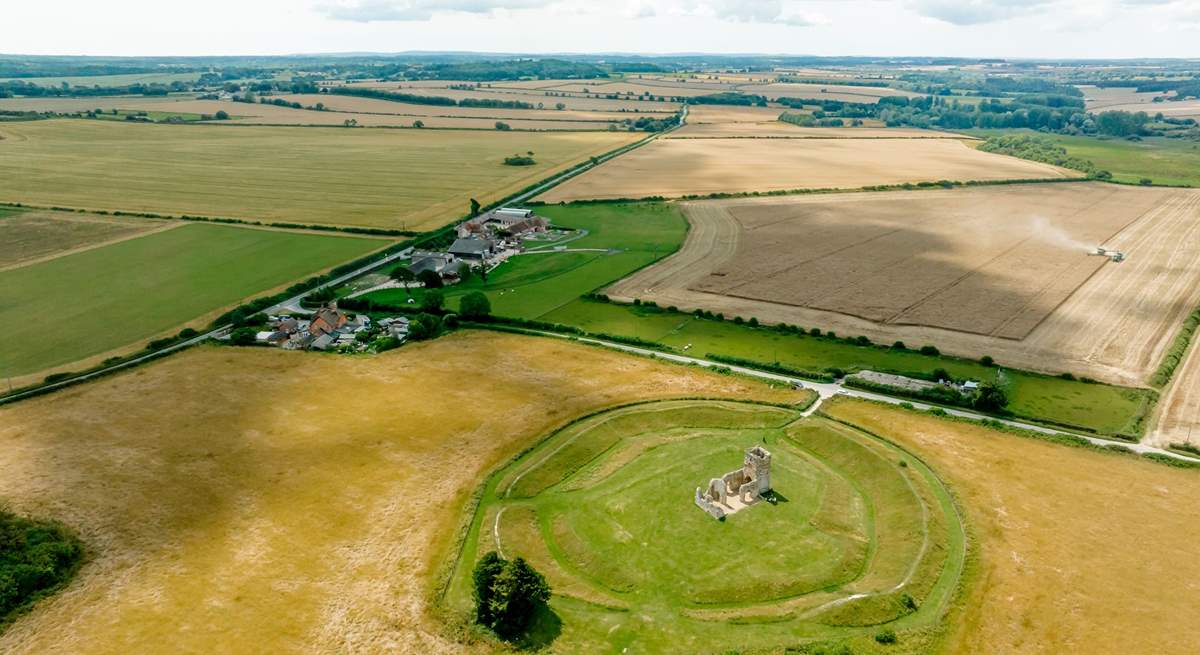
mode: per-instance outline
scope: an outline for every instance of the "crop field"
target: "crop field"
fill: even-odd
[[[541,103],[551,107],[560,101],[566,105],[566,109],[615,112],[670,112],[678,110],[679,106],[675,103],[654,101],[644,101],[633,98],[610,99],[569,95],[565,96],[557,95],[551,90],[535,90],[482,88],[469,90],[421,87],[412,87],[409,82],[357,83],[349,86],[362,86],[404,93],[412,93],[459,99],[470,98],[525,102],[535,105]]]
[[[738,90],[744,93],[760,95],[773,99],[784,97],[804,99],[831,100],[846,102],[875,104],[883,96],[900,96],[915,97],[921,94],[902,90],[883,87],[815,84],[775,82],[777,83],[753,85],[739,85]]]
[[[1189,619],[1200,598],[1200,559],[1195,558],[1195,526],[1200,519],[1200,471],[1175,469],[1129,457],[1062,446],[867,403],[838,400],[821,408],[824,412],[912,449],[940,473],[964,509],[975,555],[962,607],[951,615],[944,652],[959,654],[990,652],[1017,655],[1070,652],[1103,655],[1133,653],[1187,654],[1200,642],[1200,626]]]
[[[1084,93],[1086,109],[1096,112],[1107,111],[1124,111],[1133,112],[1144,111],[1152,116],[1160,112],[1169,117],[1181,118],[1200,117],[1200,100],[1187,100],[1154,102],[1154,98],[1169,95],[1156,92],[1146,92],[1138,93],[1134,88],[1126,87],[1103,88],[1092,86],[1079,86],[1080,90]]]
[[[438,566],[451,554],[468,497],[489,470],[577,416],[632,401],[685,397],[753,398],[768,402],[800,402],[804,394],[554,340],[470,332],[372,357],[333,357],[260,349],[197,348],[139,369],[54,395],[0,409],[0,494],[13,510],[56,518],[79,532],[92,555],[72,584],[0,633],[0,651],[7,653],[82,652],[135,652],[159,642],[178,652],[214,652],[239,644],[255,652],[390,652],[432,654],[486,652],[486,647],[452,642],[426,604],[436,583]],[[482,367],[488,367],[488,384],[472,384]]]
[[[0,349],[0,369],[6,377],[18,377],[103,354],[184,326],[213,312],[388,245],[389,241],[373,238],[319,235],[196,223],[156,232],[0,272],[0,321],[6,322],[9,342],[20,346]]]
[[[19,81],[44,86],[59,86],[64,83],[74,86],[126,86],[136,84],[169,84],[176,81],[189,82],[199,79],[201,72],[185,72],[183,73],[137,73],[106,75],[86,76],[39,77],[21,78],[0,78],[0,82],[9,81]]]
[[[73,252],[81,249],[96,247],[156,231],[178,227],[182,223],[144,219],[136,219],[28,209],[0,208],[0,271]]]
[[[777,120],[761,122],[694,123],[689,113],[688,123],[664,138],[670,139],[685,138],[757,138],[840,139],[953,139],[962,140],[964,135],[933,130],[874,127],[804,127]]]
[[[697,105],[689,107],[687,122],[689,125],[700,124],[755,123],[774,122],[786,109],[778,107],[753,107],[722,105]]]
[[[495,549],[507,557],[523,556],[548,575],[557,594],[550,605],[563,625],[553,647],[571,653],[625,652],[688,653],[737,648],[774,648],[797,639],[868,639],[884,626],[899,627],[905,652],[921,652],[953,597],[965,557],[965,533],[951,499],[933,472],[888,443],[829,421],[801,420],[798,411],[744,403],[705,401],[664,401],[624,407],[595,415],[559,431],[489,479],[446,600],[462,613],[470,609],[470,567],[485,552]],[[761,444],[771,451],[771,497],[717,521],[693,504],[692,490],[742,463],[743,450]],[[910,610],[901,601],[905,596],[916,601]]]
[[[415,230],[435,229],[466,213],[471,196],[487,204],[559,171],[642,137],[632,133],[518,133],[514,132],[322,129],[312,128],[148,125],[78,120],[54,120],[4,124],[0,129],[0,175],[0,201],[97,209],[219,216],[292,223],[346,225]],[[536,166],[503,166],[504,157],[533,150]]]
[[[608,130],[610,121],[623,117],[615,114],[598,112],[577,112],[573,114],[602,115],[600,119],[572,120],[569,112],[504,110],[478,110],[472,115],[469,108],[437,107],[374,101],[393,106],[389,112],[365,113],[335,109],[330,99],[365,100],[340,96],[309,95],[305,96],[280,96],[290,101],[298,101],[308,106],[323,101],[331,111],[317,111],[272,105],[215,100],[201,100],[188,97],[148,98],[137,96],[115,96],[76,98],[24,98],[0,99],[0,109],[28,111],[81,112],[99,109],[103,110],[146,111],[153,116],[185,115],[189,116],[214,115],[220,110],[229,114],[231,123],[255,125],[342,126],[346,120],[354,120],[360,127],[410,127],[415,120],[421,120],[427,128],[479,129],[494,130],[497,118],[502,118],[515,130]]]
[[[865,335],[879,343],[935,344],[944,351],[974,359],[987,353],[1006,365],[1052,372],[1069,371],[1120,384],[1142,385],[1171,342],[1184,317],[1200,304],[1200,222],[1200,194],[1191,192],[1083,184],[1015,185],[921,192],[899,192],[689,203],[684,210],[694,226],[680,253],[615,285],[608,292],[615,297],[651,299],[662,305],[696,308]],[[1101,244],[1128,253],[1128,261],[1107,265],[1104,258],[1086,256],[1086,249]]]
[[[658,260],[675,251],[686,235],[687,223],[675,205],[643,203],[539,207],[538,214],[551,219],[555,225],[587,232],[584,236],[564,244],[570,252],[534,252],[514,257],[501,264],[490,273],[486,282],[478,277],[442,290],[449,306],[456,307],[461,296],[474,291],[483,291],[488,297],[494,314],[510,317],[534,319]],[[396,304],[404,303],[410,295],[405,290],[389,289],[370,293],[367,297],[377,301]],[[419,299],[425,291],[417,289],[410,294]]]
[[[1154,445],[1165,448],[1173,444],[1190,444],[1200,448],[1200,348],[1195,344],[1200,343],[1195,337],[1190,352],[1176,370],[1170,387],[1164,395],[1160,405],[1160,414],[1154,431],[1149,434],[1146,441]]]
[[[285,100],[299,102],[306,106],[312,106],[319,102],[332,111],[342,112],[376,114],[391,114],[416,117],[443,117],[535,120],[541,122],[603,122],[618,121],[628,117],[619,112],[554,109],[555,102],[545,102],[545,109],[511,109],[476,107],[438,106],[396,102],[389,100],[330,94],[298,94],[280,96]]]
[[[1079,174],[1053,166],[980,152],[954,139],[661,139],[606,163],[544,193],[537,199],[549,202],[591,199],[636,198],[834,188],[846,188],[943,180],[996,180],[1075,177]]]

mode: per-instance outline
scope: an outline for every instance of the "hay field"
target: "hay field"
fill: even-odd
[[[634,99],[616,99],[554,95],[553,90],[536,90],[484,88],[466,90],[420,87],[412,87],[410,82],[357,83],[348,86],[362,86],[391,91],[413,93],[458,99],[471,98],[526,102],[535,105],[539,102],[551,107],[560,102],[564,103],[567,109],[578,110],[592,110],[612,112],[632,112],[636,110],[643,112],[670,112],[678,110],[679,106],[675,103],[652,101],[641,101]]]
[[[935,344],[944,352],[975,358],[987,353],[1006,365],[1053,373],[1067,371],[1118,384],[1142,385],[1157,365],[1183,320],[1200,302],[1200,192],[1079,183],[815,197],[773,198],[687,203],[684,210],[693,226],[681,252],[612,286],[607,292],[618,298],[640,298],[689,309],[701,307],[715,311],[866,336],[879,343]],[[1079,239],[1110,237],[1104,244],[1128,253],[1128,261],[1112,265],[1064,246],[1071,237],[1070,225]],[[846,269],[872,261],[847,256],[873,246],[859,237],[882,230],[878,239],[897,248],[878,257],[891,268]],[[784,262],[750,254],[748,243],[768,244],[777,234],[786,251],[824,253],[815,260],[789,254]],[[734,211],[756,219],[764,235],[755,236],[734,217]],[[742,276],[747,286],[723,296],[729,273]],[[973,223],[975,216],[992,217],[993,225]],[[979,258],[972,264],[961,258],[971,251]],[[793,220],[808,231],[787,231]],[[753,280],[753,270],[776,278]],[[813,269],[816,260],[830,267]],[[733,263],[741,256],[745,270]],[[955,232],[954,225],[973,232]]]
[[[766,122],[729,122],[693,123],[689,114],[688,124],[664,137],[669,139],[676,138],[789,138],[812,139],[951,139],[964,140],[963,134],[911,128],[861,127],[804,127],[777,120]]]
[[[589,199],[668,197],[725,193],[780,191],[807,188],[857,188],[865,186],[941,180],[990,180],[1077,177],[1078,173],[1039,163],[980,152],[954,139],[801,139],[660,139],[595,168],[543,194],[538,199],[549,202]]]
[[[71,585],[0,634],[0,652],[130,653],[164,643],[174,652],[287,653],[338,652],[458,653],[482,650],[447,640],[427,609],[435,570],[449,555],[467,498],[489,469],[518,453],[540,435],[583,413],[635,400],[671,397],[752,397],[771,402],[798,402],[801,394],[555,340],[470,332],[372,357],[337,357],[258,349],[197,348],[141,369],[0,410],[0,496],[16,511],[57,518],[78,531],[95,555]]]
[[[754,123],[775,122],[786,109],[778,107],[751,107],[724,105],[694,105],[689,107],[687,125],[715,123],[719,124],[738,123]]]
[[[1175,372],[1173,380],[1160,402],[1157,423],[1153,431],[1148,434],[1144,442],[1164,448],[1175,443],[1185,443],[1200,447],[1200,347],[1193,343],[1189,353]]]
[[[182,226],[179,222],[82,214],[29,209],[16,209],[0,208],[0,271],[25,265],[85,249],[99,247],[152,232]]]
[[[953,614],[944,653],[1003,653],[1007,655],[1078,653],[1123,655],[1128,653],[1193,654],[1200,643],[1200,625],[1191,618],[1200,599],[1200,558],[1196,558],[1195,527],[1200,521],[1200,471],[1176,469],[1134,458],[1067,447],[861,402],[838,400],[823,406],[823,411],[916,450],[945,479],[964,508],[978,558],[961,610]]]
[[[619,118],[613,114],[590,112],[592,116],[601,115],[597,120],[571,120],[566,111],[478,110],[471,115],[468,108],[436,107],[375,101],[392,107],[392,111],[372,113],[336,109],[329,111],[316,111],[266,104],[255,104],[215,100],[201,100],[187,97],[153,98],[117,96],[86,98],[22,98],[0,99],[0,109],[32,111],[79,112],[100,109],[106,111],[114,109],[188,114],[213,115],[223,110],[231,116],[230,123],[257,125],[343,126],[346,120],[353,119],[361,127],[410,127],[415,120],[421,120],[427,128],[442,128],[494,130],[496,118],[503,118],[514,130],[608,130],[610,121]],[[308,106],[320,101],[333,108],[333,104],[326,99],[344,97],[312,94],[300,96],[279,96],[290,101],[298,101]],[[365,99],[346,98],[357,101]]]
[[[278,222],[348,225],[415,230],[434,229],[466,213],[471,196],[487,204],[588,158],[632,142],[643,134],[596,132],[530,133],[486,131],[369,130],[271,127],[147,125],[81,120],[54,120],[0,125],[0,178],[0,200],[45,205],[176,214],[212,215]],[[521,167],[502,165],[506,155],[533,150],[538,165]]]
[[[294,94],[279,96],[290,102],[299,102],[306,106],[312,106],[319,102],[331,111],[373,114],[390,114],[415,117],[444,117],[536,120],[543,122],[607,122],[623,120],[626,116],[603,111],[559,110],[553,109],[555,102],[546,102],[547,108],[539,110],[508,109],[473,107],[454,107],[413,104],[370,98],[329,94]]]
[[[916,97],[920,95],[909,91],[882,87],[843,85],[776,82],[777,83],[740,85],[738,91],[749,94],[763,95],[771,99],[783,97],[807,99],[833,100],[847,102],[873,104],[878,102],[879,98],[887,96],[899,96]]]
[[[392,241],[384,239],[249,228],[189,222],[169,230],[144,233],[132,238],[0,271],[0,320],[6,327],[7,346],[0,350],[0,371],[14,379],[122,349],[169,332],[173,334],[186,325],[201,327],[199,319],[247,299],[388,246]]]

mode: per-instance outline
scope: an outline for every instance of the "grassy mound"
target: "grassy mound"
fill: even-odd
[[[794,646],[826,639],[867,644],[882,627],[896,630],[903,653],[927,647],[956,588],[964,556],[963,528],[947,492],[929,468],[889,443],[827,420],[802,418],[792,409],[753,404],[711,401],[667,401],[628,406],[592,416],[565,427],[490,478],[445,594],[448,607],[461,612],[469,603],[468,575],[474,560],[488,549],[526,558],[548,577],[555,594],[551,604],[562,624],[554,646],[569,652],[700,652]],[[741,465],[744,449],[761,444],[772,452],[772,497],[717,521],[693,504],[694,489]]]

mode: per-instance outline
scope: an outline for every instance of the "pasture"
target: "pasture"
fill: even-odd
[[[466,214],[472,196],[486,205],[580,162],[642,138],[639,134],[598,132],[574,133],[390,130],[323,128],[145,125],[79,120],[52,120],[0,125],[0,177],[8,181],[0,190],[0,201],[83,208],[230,217],[275,222],[431,230]],[[537,165],[516,167],[502,165],[506,155],[534,151]]]
[[[7,332],[11,346],[0,350],[0,372],[6,377],[17,378],[129,347],[134,343],[180,329],[216,311],[388,245],[389,240],[321,235],[196,223],[152,233],[22,266],[0,271],[0,320],[9,326]]]
[[[1078,173],[1043,164],[979,152],[954,139],[659,139],[639,149],[605,163],[542,194],[538,199],[551,202],[591,199],[638,198],[839,188],[848,189],[879,185],[956,180],[1060,179],[1078,176]]]
[[[1050,372],[1068,371],[1119,384],[1143,385],[1169,346],[1184,317],[1200,304],[1200,231],[1197,227],[1200,193],[1083,183],[1003,186],[947,190],[753,199],[690,203],[684,209],[693,227],[680,253],[615,285],[608,293],[618,298],[639,298],[688,309],[695,308],[865,335],[877,342],[932,343],[947,352],[971,358],[989,354],[1006,365]],[[1101,244],[1128,253],[1128,260],[1117,265],[1086,255],[1086,248]]]
[[[1050,135],[1050,139],[1067,149],[1068,154],[1090,160],[1102,169],[1110,171],[1116,181],[1135,184],[1145,178],[1158,185],[1200,187],[1200,144],[1190,140],[1149,137],[1137,142],[1116,139],[1104,140],[1088,137],[1073,137]]]
[[[728,648],[769,648],[815,639],[870,640],[882,627],[895,627],[901,635],[899,652],[924,652],[954,594],[965,557],[965,533],[950,497],[933,472],[886,442],[828,421],[801,420],[797,411],[762,405],[707,401],[663,401],[620,408],[589,417],[560,430],[489,479],[455,571],[446,603],[461,613],[470,610],[470,567],[487,550],[526,558],[547,575],[556,594],[550,605],[563,626],[553,648],[572,653],[626,652],[691,653]],[[771,451],[771,497],[717,521],[693,504],[693,490],[729,470],[741,468],[744,450],[758,444]]]
[[[179,652],[214,652],[238,643],[255,652],[384,651],[432,655],[487,652],[485,645],[460,643],[447,636],[427,605],[440,565],[452,550],[467,499],[489,470],[577,416],[630,401],[699,396],[796,403],[805,395],[707,372],[671,366],[561,341],[469,332],[371,357],[335,357],[261,349],[196,348],[150,365],[47,397],[0,409],[0,495],[12,510],[58,519],[79,533],[92,555],[72,584],[0,633],[0,651],[7,653],[66,652],[132,652],[160,642]],[[470,384],[486,368],[488,384]]]
[[[658,343],[674,350],[702,358],[712,354],[810,371],[836,369],[845,372],[869,370],[928,375],[941,368],[957,377],[996,383],[1004,387],[1010,401],[1007,409],[1018,416],[1133,439],[1140,437],[1151,405],[1151,394],[1144,390],[1089,383],[1009,369],[1007,361],[999,360],[1004,369],[983,366],[974,360],[926,356],[915,351],[890,348],[891,340],[880,346],[857,345],[830,338],[784,334],[768,329],[668,312],[650,307],[636,307],[579,300],[542,316],[540,320],[575,326],[590,332],[636,338]],[[917,348],[926,342],[908,342],[909,348]],[[859,335],[855,332],[837,332],[842,337]]]
[[[1200,561],[1195,556],[1195,527],[1200,518],[1200,471],[1176,469],[1130,457],[1058,445],[863,402],[837,400],[821,409],[829,415],[890,439],[914,451],[939,472],[962,506],[971,529],[974,558],[961,607],[952,614],[942,652],[957,654],[988,652],[1016,654],[1071,652],[1111,655],[1138,652],[1184,655],[1200,644],[1200,626],[1189,618],[1200,597],[1200,588],[1193,582],[1200,574]]]
[[[488,296],[493,312],[502,316],[535,319],[656,261],[676,250],[686,234],[687,224],[677,206],[656,203],[537,207],[538,214],[551,219],[554,225],[587,232],[582,236],[563,245],[572,251],[558,252],[547,249],[513,257],[493,270],[485,281],[476,276],[465,282],[443,290],[448,306],[456,309],[460,297],[473,291],[482,291]],[[398,304],[406,302],[409,293],[399,288],[372,292],[366,297],[377,301]],[[423,290],[415,289],[411,297],[421,298]]]

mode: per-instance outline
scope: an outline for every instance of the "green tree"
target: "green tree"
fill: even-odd
[[[426,269],[422,271],[418,274],[417,278],[423,285],[426,289],[436,289],[444,286],[440,275],[434,271]]]
[[[507,561],[495,553],[488,553],[477,564],[473,572],[473,594],[476,606],[477,621],[505,639],[511,639],[520,635],[527,629],[539,609],[549,601],[551,590],[544,577],[520,557]]]
[[[495,121],[495,129],[502,131],[508,131],[512,129],[510,125],[504,122],[500,121]]]
[[[394,268],[389,274],[391,279],[402,284],[408,296],[411,297],[411,288],[408,286],[418,278],[408,267],[401,265]]]
[[[230,336],[230,342],[234,345],[242,346],[253,345],[256,341],[257,330],[254,327],[239,327],[233,331]]]
[[[473,270],[469,264],[463,261],[458,268],[459,282],[464,283],[470,280],[472,276]]]
[[[460,301],[459,312],[464,318],[471,319],[477,319],[484,318],[490,315],[491,309],[490,302],[487,296],[483,292],[475,291],[464,295]]]
[[[445,299],[444,294],[439,290],[428,290],[421,299],[420,304],[421,309],[426,312],[435,313],[443,310]]]
[[[222,110],[218,110],[214,116],[216,120],[229,120],[229,115],[226,111]]]
[[[442,322],[440,317],[432,314],[422,313],[413,318],[410,322],[408,340],[417,341],[426,340],[434,338],[441,332]]]
[[[425,127],[425,123],[421,120],[417,120],[413,122],[412,126],[419,129]]]
[[[481,208],[481,204],[474,198],[470,198],[470,216],[474,217],[479,215]]]
[[[492,583],[495,578],[504,567],[505,561],[494,550],[486,554],[477,562],[472,573],[473,591],[473,596],[476,612],[476,622],[486,626],[492,623],[491,605],[492,591]]]
[[[1006,393],[1000,388],[991,384],[982,384],[976,392],[972,400],[972,407],[978,410],[992,412],[998,411],[1004,408],[1008,403],[1008,399]]]

